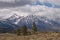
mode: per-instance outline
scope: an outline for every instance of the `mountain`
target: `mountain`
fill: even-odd
[[[10,24],[3,21],[0,21],[0,33],[3,32],[12,32],[10,31],[14,30],[14,26],[13,26]]]
[[[46,6],[36,5],[27,5],[23,6],[14,8],[10,8],[0,9],[0,21],[4,21],[2,22],[6,24],[4,25],[8,25],[14,28],[14,29],[18,27],[20,28],[21,27],[25,24],[26,26],[27,24],[27,27],[31,29],[32,23],[35,22],[37,26],[38,30],[45,30],[43,31],[47,30],[58,31],[60,31],[60,9],[47,7]],[[53,10],[54,10],[54,11],[53,12]]]
[[[17,24],[23,17],[22,15],[21,17],[15,14],[13,15],[7,19],[5,20],[10,23]]]
[[[17,14],[12,15],[10,18],[6,19],[6,22],[13,24],[18,25],[17,27],[23,27],[21,26],[26,25],[30,30],[33,23],[34,21],[36,23],[38,30],[43,31],[43,30],[46,31],[50,30],[51,31],[60,31],[60,24],[57,22],[53,20],[51,20],[48,18],[43,16],[33,15],[29,15],[25,17],[16,15]]]

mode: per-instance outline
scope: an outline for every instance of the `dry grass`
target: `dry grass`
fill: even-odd
[[[60,33],[54,33],[56,32],[52,33],[42,33],[33,35],[25,36],[18,36],[14,34],[10,34],[8,33],[4,34],[0,34],[0,40],[60,40]]]

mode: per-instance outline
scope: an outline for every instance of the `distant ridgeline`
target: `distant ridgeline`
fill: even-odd
[[[11,28],[5,27],[7,28],[3,27],[5,28],[0,28],[0,33],[8,33],[12,32]]]
[[[0,22],[0,33],[5,33],[10,32],[14,29],[13,28],[10,24],[9,26],[8,24],[1,21]]]
[[[8,28],[3,27],[5,28],[0,28],[0,33],[4,33],[8,32]]]

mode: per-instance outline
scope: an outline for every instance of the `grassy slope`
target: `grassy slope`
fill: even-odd
[[[26,36],[18,36],[14,34],[0,34],[0,40],[60,40],[60,33],[41,33],[39,34],[32,35]]]

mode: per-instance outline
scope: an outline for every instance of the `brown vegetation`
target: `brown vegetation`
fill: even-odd
[[[8,33],[4,34],[0,34],[0,40],[60,40],[60,33],[53,32],[50,32],[46,33],[40,33],[32,35],[23,36],[22,34],[22,36],[18,36],[15,34],[10,34]]]

